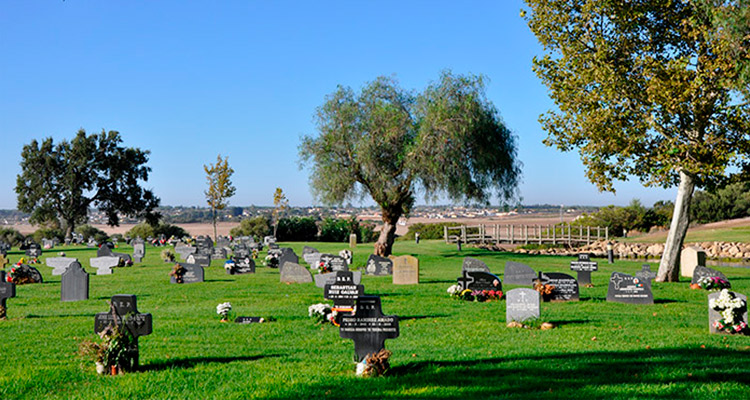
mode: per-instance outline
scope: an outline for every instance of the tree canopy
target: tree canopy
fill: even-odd
[[[438,81],[431,83],[421,94],[403,90],[393,78],[380,77],[366,85],[360,92],[341,86],[326,98],[324,104],[317,109],[316,118],[318,135],[304,137],[300,146],[301,163],[311,165],[310,180],[314,195],[327,204],[339,204],[345,201],[370,196],[381,208],[384,227],[375,249],[377,254],[390,255],[395,232],[395,225],[400,217],[408,214],[414,204],[417,192],[422,191],[428,201],[443,195],[455,202],[472,201],[487,204],[495,193],[503,200],[513,198],[520,174],[520,164],[516,159],[516,138],[501,120],[496,107],[485,97],[485,77],[444,72]]]
[[[235,171],[228,165],[228,157],[222,159],[221,155],[217,155],[217,160],[215,164],[204,165],[208,188],[204,193],[208,204],[211,208],[212,214],[212,220],[214,231],[214,240],[217,240],[217,230],[216,226],[217,216],[217,210],[224,210],[228,205],[228,199],[234,195],[236,190],[231,181],[231,177]]]
[[[95,207],[106,214],[109,225],[119,225],[119,214],[142,218],[155,224],[159,216],[154,210],[160,201],[150,190],[142,189],[139,183],[147,181],[150,169],[147,165],[149,151],[119,146],[122,140],[118,131],[112,131],[89,135],[82,128],[71,141],[64,140],[56,144],[49,137],[41,142],[34,140],[23,148],[21,166],[22,171],[17,177],[16,190],[19,210],[31,214],[29,221],[36,224],[52,222],[59,222],[69,238],[75,227],[87,221],[89,208]]]

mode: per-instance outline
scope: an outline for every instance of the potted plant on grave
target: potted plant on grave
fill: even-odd
[[[170,276],[175,278],[175,282],[178,283],[183,283],[183,277],[184,275],[187,271],[180,263],[176,263],[173,267],[172,271],[169,274]]]
[[[165,262],[174,262],[175,258],[175,256],[174,252],[170,249],[165,249],[160,252],[161,259]]]
[[[11,268],[9,273],[6,276],[7,282],[13,283],[17,285],[36,283],[31,273],[31,269],[28,267],[20,264]]]
[[[270,268],[278,268],[279,266],[279,260],[276,256],[271,254],[266,256],[264,261],[264,265]]]
[[[217,314],[221,317],[220,322],[229,322],[229,315],[232,309],[232,307],[231,303],[227,302],[217,305],[216,310]]]
[[[392,352],[386,349],[381,349],[379,352],[367,355],[363,361],[357,364],[356,375],[363,377],[375,377],[384,375],[390,367],[389,359],[392,354]]]
[[[542,300],[546,302],[550,301],[552,292],[554,291],[555,287],[554,285],[544,284],[538,279],[534,281],[533,288],[541,294]]]
[[[117,326],[110,325],[99,333],[100,341],[84,340],[79,346],[79,354],[82,358],[94,361],[97,373],[116,375],[124,372],[133,370],[135,357],[137,351],[134,338],[127,330]]]
[[[716,276],[710,277],[706,276],[699,279],[697,283],[700,289],[711,291],[718,291],[731,288],[731,284],[726,280],[720,277]]]

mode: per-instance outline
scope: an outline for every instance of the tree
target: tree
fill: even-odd
[[[702,0],[706,11],[713,17],[713,22],[719,27],[713,33],[718,36],[723,46],[723,50],[738,63],[738,78],[735,87],[744,94],[746,98],[750,98],[750,0]]]
[[[599,0],[525,0],[532,11],[528,18],[529,26],[545,49],[544,57],[533,59],[534,70],[548,87],[558,109],[539,117],[549,135],[544,143],[564,151],[578,148],[589,179],[601,190],[614,191],[611,181],[636,176],[647,186],[672,187],[679,184],[670,228],[656,281],[678,281],[679,255],[688,226],[690,201],[695,186],[720,186],[732,172],[748,166],[746,157],[750,151],[750,110],[747,103],[737,103],[736,83],[742,67],[737,58],[725,51],[726,44],[713,21],[711,9],[697,5],[698,1],[671,1],[665,0],[618,2]]]
[[[503,124],[494,105],[485,96],[485,77],[470,75],[464,76],[443,72],[439,80],[430,84],[422,93],[417,94],[401,89],[393,78],[380,77],[365,86],[359,94],[349,88],[339,86],[335,92],[327,96],[324,104],[317,109],[316,117],[318,137],[303,137],[300,147],[301,164],[311,164],[311,184],[314,194],[325,204],[340,204],[346,200],[370,196],[380,207],[384,224],[375,246],[375,253],[384,256],[391,254],[397,222],[402,215],[408,215],[414,203],[417,191],[422,191],[428,201],[443,195],[454,201],[473,201],[487,204],[495,191],[503,200],[514,197],[521,167],[516,160],[516,141],[510,130]]]
[[[276,237],[279,221],[288,207],[288,200],[284,194],[282,189],[277,187],[274,194],[274,210],[272,211],[273,225],[273,233],[274,237]]]
[[[40,143],[34,140],[23,148],[21,166],[22,173],[17,176],[16,190],[19,210],[31,214],[30,222],[36,224],[58,221],[66,237],[70,237],[76,226],[87,221],[89,208],[94,206],[106,214],[109,226],[119,225],[119,215],[124,214],[130,217],[144,218],[150,222],[158,222],[159,214],[154,211],[160,200],[149,190],[142,189],[138,183],[147,181],[150,168],[146,166],[149,151],[120,146],[121,138],[117,130],[88,135],[82,128],[71,141],[64,140],[56,145],[50,137]]]
[[[204,192],[208,204],[211,208],[214,233],[214,241],[218,239],[216,226],[217,220],[217,210],[222,210],[226,208],[228,204],[227,199],[231,197],[235,194],[236,190],[231,181],[231,177],[234,172],[232,168],[228,166],[228,157],[223,159],[219,154],[215,164],[204,165],[208,185],[208,189]]]

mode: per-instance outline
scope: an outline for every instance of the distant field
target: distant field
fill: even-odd
[[[725,242],[750,242],[750,218],[738,219],[723,221],[707,224],[694,226],[689,229],[686,238],[686,242],[724,241]],[[655,233],[626,238],[621,240],[627,242],[640,242],[651,243],[664,242],[667,236],[667,232],[663,231]]]

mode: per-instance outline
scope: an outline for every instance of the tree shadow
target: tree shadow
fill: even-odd
[[[435,279],[433,280],[427,280],[421,281],[419,282],[423,284],[438,283],[456,283],[456,280],[447,280]]]
[[[62,314],[48,315],[30,314],[26,315],[25,318],[30,319],[36,319],[53,318],[57,318],[80,317],[91,317],[91,313],[79,313],[77,314]]]
[[[679,303],[685,303],[687,302],[682,300],[666,299],[661,298],[659,299],[654,299],[654,304],[660,304]]]
[[[233,282],[233,280],[229,279],[205,279],[204,282]]]
[[[266,358],[275,358],[285,356],[280,354],[273,354],[269,355],[246,356],[226,357],[202,357],[182,358],[156,361],[139,367],[138,371],[142,372],[159,371],[173,369],[186,369],[193,368],[199,364],[220,363],[226,363],[248,361],[254,361]]]
[[[428,315],[408,316],[399,316],[399,321],[403,322],[404,321],[411,320],[424,319],[439,318],[443,318],[448,317],[448,315],[438,314],[434,315]]]
[[[551,320],[549,322],[557,326],[571,325],[578,324],[587,324],[591,322],[590,320]]]

